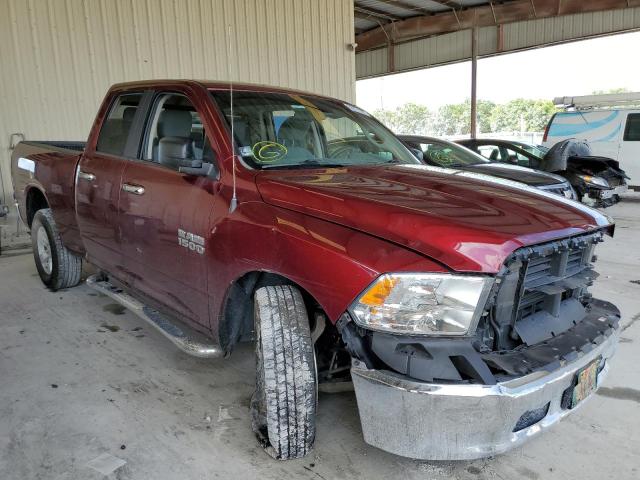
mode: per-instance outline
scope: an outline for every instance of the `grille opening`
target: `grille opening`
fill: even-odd
[[[603,233],[598,232],[590,234],[553,241],[516,251],[511,259],[506,262],[506,273],[501,277],[495,302],[491,307],[491,325],[494,335],[493,349],[510,351],[524,344],[532,345],[555,335],[560,335],[573,325],[577,325],[586,315],[584,308],[589,298],[587,289],[596,273],[590,274],[594,245],[602,240]]]
[[[462,379],[474,383],[484,383],[481,377],[476,370],[467,359],[466,357],[462,356],[450,356],[449,358],[456,369],[459,373]]]

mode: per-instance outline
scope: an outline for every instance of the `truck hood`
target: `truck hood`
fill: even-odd
[[[421,165],[393,165],[386,167],[349,167],[332,169],[260,171],[256,177],[257,188],[266,203],[293,210],[385,239],[420,253],[456,271],[497,273],[507,256],[520,247],[578,234],[611,225],[611,220],[606,216],[581,204],[519,183],[475,173]]]

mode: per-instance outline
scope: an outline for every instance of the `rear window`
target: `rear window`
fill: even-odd
[[[98,139],[96,149],[99,152],[106,153],[119,156],[123,155],[132,125],[135,114],[142,98],[142,93],[136,93],[132,94],[124,94],[117,97],[110,110],[106,120],[102,126]]]
[[[640,114],[629,114],[627,119],[623,141],[640,141]]]

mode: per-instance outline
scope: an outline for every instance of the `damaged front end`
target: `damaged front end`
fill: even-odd
[[[551,172],[564,172],[563,175],[569,180],[581,201],[590,206],[597,207],[607,207],[618,202],[621,194],[625,193],[628,189],[627,182],[629,178],[619,166],[619,162],[610,158],[593,155],[590,145],[586,142],[573,139],[568,139],[555,144],[545,156],[543,160],[544,169]]]
[[[597,276],[592,264],[594,246],[602,240],[602,232],[589,234],[519,249],[511,255],[496,278],[474,332],[461,336],[417,336],[374,331],[362,328],[347,314],[337,323],[344,341],[353,358],[351,370],[365,439],[368,443],[393,453],[414,458],[438,460],[471,459],[502,453],[536,435],[581,405],[597,387],[608,370],[608,362],[617,345],[620,313],[612,304],[593,298],[587,290]]]

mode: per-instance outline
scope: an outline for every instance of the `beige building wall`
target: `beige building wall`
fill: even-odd
[[[23,133],[28,140],[85,140],[102,96],[112,83],[153,78],[229,79],[229,69],[234,80],[296,88],[349,100],[355,98],[355,63],[353,51],[349,47],[354,37],[352,0],[0,0],[0,161],[4,194],[0,188],[0,202],[13,203],[9,164],[10,157],[9,140],[11,133]],[[228,25],[232,26],[232,53],[228,54]]]

